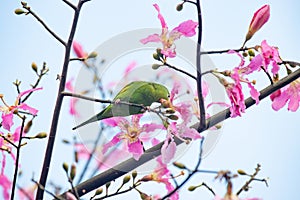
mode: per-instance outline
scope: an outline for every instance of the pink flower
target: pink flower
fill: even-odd
[[[267,72],[268,70],[268,66],[271,65],[272,65],[272,67],[271,71],[273,75],[276,75],[278,72],[280,68],[278,64],[277,63],[281,62],[281,60],[279,54],[279,53],[276,47],[270,46],[267,44],[266,40],[263,40],[261,44],[261,53],[257,55],[252,59],[250,63],[247,67],[253,71],[250,72],[256,71],[260,71],[261,67],[263,67]]]
[[[10,106],[5,103],[2,96],[2,98],[1,98],[4,104],[4,106],[0,106],[0,112],[2,112],[2,124],[3,128],[9,131],[10,131],[11,126],[14,124],[13,119],[13,113],[18,110],[20,109],[21,110],[26,111],[31,114],[34,115],[36,115],[38,111],[38,110],[35,109],[31,107],[24,103],[21,103],[21,97],[29,93],[33,92],[37,90],[41,90],[43,88],[36,88],[34,89],[30,89],[20,93],[17,97],[15,102],[14,104]]]
[[[267,70],[267,67],[270,63],[273,67],[271,71],[274,74],[272,75],[276,75],[278,73],[279,69],[279,65],[276,63],[281,62],[281,60],[279,56],[279,52],[278,52],[277,48],[270,46],[267,44],[266,40],[263,40],[261,44],[261,48],[263,59],[263,65]]]
[[[156,182],[165,184],[168,193],[172,192],[174,190],[174,186],[171,184],[170,179],[172,178],[171,175],[170,171],[168,170],[167,166],[162,160],[161,156],[156,159],[156,160],[158,164],[152,173],[143,177],[141,180],[144,181],[154,181]],[[179,195],[178,192],[176,192],[168,199],[173,200],[177,200],[179,199]]]
[[[146,142],[149,138],[147,137],[143,137],[143,133],[148,133],[153,131],[157,129],[163,129],[164,127],[163,125],[159,124],[148,124],[140,125],[140,120],[142,116],[143,115],[134,115],[131,117],[131,121],[129,121],[125,118],[121,117],[115,117],[103,120],[105,123],[109,125],[114,127],[117,126],[120,128],[121,132],[114,136],[112,140],[106,144],[104,146],[102,152],[106,153],[108,149],[122,141],[126,143],[126,150],[132,154],[134,158],[134,159],[138,160],[143,153],[144,152],[142,142]]]
[[[81,44],[75,41],[73,41],[73,49],[75,53],[78,58],[84,58],[88,56],[88,55],[83,49],[83,48]]]
[[[77,116],[78,118],[79,114],[77,111],[75,106],[78,100],[77,98],[72,98],[71,96],[70,100],[70,104],[69,113],[74,116]],[[74,79],[75,78],[71,78],[70,80],[66,82],[66,89],[73,93],[75,92],[75,90],[72,84],[72,83]]]
[[[223,78],[219,78],[219,80],[224,87],[225,87],[226,91],[227,94],[231,103],[230,111],[231,113],[231,117],[241,116],[241,113],[244,113],[246,108],[244,101],[244,96],[242,91],[242,87],[240,83],[241,82],[231,83],[227,82],[227,80]]]
[[[156,4],[152,5],[154,6],[158,13],[158,17],[161,23],[162,29],[161,35],[157,34],[152,34],[145,38],[140,40],[141,43],[146,44],[150,42],[161,42],[163,46],[162,53],[163,54],[167,57],[171,58],[176,56],[174,41],[179,39],[181,36],[190,37],[195,35],[196,33],[195,29],[198,25],[198,23],[191,20],[184,21],[172,30],[169,33],[168,27],[163,16],[161,15],[159,6]]]
[[[260,9],[255,12],[250,24],[247,35],[246,36],[246,41],[247,41],[252,38],[253,35],[269,20],[270,16],[270,7],[269,5],[265,5],[260,8]]]
[[[277,91],[273,96],[271,96],[273,102],[272,104],[272,108],[276,111],[277,111],[283,107],[284,105],[288,103],[288,110],[292,111],[293,112],[297,111],[299,107],[300,97],[300,80],[299,78],[286,86],[282,89]]]

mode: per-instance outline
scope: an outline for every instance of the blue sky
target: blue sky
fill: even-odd
[[[300,167],[299,156],[299,132],[298,123],[300,115],[299,111],[295,113],[288,112],[286,107],[278,112],[273,111],[268,97],[258,105],[250,108],[242,118],[230,119],[225,122],[222,134],[215,148],[204,160],[201,166],[205,169],[226,169],[235,170],[241,168],[251,173],[258,162],[263,166],[259,177],[270,177],[269,188],[265,187],[263,183],[255,183],[250,191],[242,196],[257,196],[266,200],[271,199],[292,199],[298,195],[297,186],[300,177],[298,171]],[[7,101],[12,103],[16,94],[15,88],[11,83],[16,79],[22,80],[22,89],[27,89],[35,77],[30,67],[34,60],[40,67],[45,60],[50,69],[49,73],[42,82],[44,90],[36,93],[29,102],[40,110],[38,118],[32,132],[48,131],[58,84],[55,76],[60,73],[63,60],[64,49],[55,39],[50,36],[32,16],[16,16],[13,11],[21,5],[16,1],[3,0],[0,4],[0,49],[2,61],[0,85],[0,93],[4,94]],[[297,0],[277,1],[246,1],[230,0],[224,1],[211,0],[202,2],[203,18],[203,50],[210,50],[236,48],[241,46],[249,24],[254,12],[264,4],[271,4],[271,16],[269,22],[249,41],[248,46],[259,44],[265,38],[270,45],[278,46],[282,59],[300,61],[299,46],[300,27],[298,26],[300,14],[299,13],[300,4]],[[176,5],[179,1],[172,0],[149,1],[133,0],[116,2],[112,1],[95,1],[86,4],[82,10],[75,39],[84,45],[85,49],[92,51],[104,42],[121,33],[137,29],[150,28],[160,28],[156,12],[152,6],[153,3],[158,3],[165,18],[170,28],[174,27],[184,20],[189,19],[196,19],[196,13],[192,5],[186,5],[182,12],[178,13],[175,9]],[[72,18],[72,10],[60,1],[36,1],[32,0],[27,2],[37,14],[59,35],[63,38],[67,38]],[[68,114],[68,99],[63,106],[56,147],[54,154],[55,158],[50,171],[50,178],[61,184],[67,184],[60,166],[63,161],[71,162],[71,158],[60,153],[70,149],[61,144],[60,140],[64,138],[72,138],[74,121]],[[46,141],[31,141],[24,147],[21,161],[24,174],[19,184],[23,185],[27,184],[33,173],[36,180],[39,175]],[[222,56],[212,56],[213,62],[219,68],[236,64],[237,60]],[[200,196],[211,198],[207,191],[200,189],[192,194],[182,189],[182,197],[189,195],[188,199],[196,199]],[[224,193],[224,184],[213,181],[213,176],[204,175],[199,177],[204,177],[222,196]],[[78,77],[81,65],[77,63],[71,63],[68,77]],[[234,185],[237,190],[243,182],[236,180]],[[126,59],[121,67],[126,67],[130,59]],[[200,183],[199,178],[194,178],[191,183]],[[35,161],[30,160],[34,155]]]

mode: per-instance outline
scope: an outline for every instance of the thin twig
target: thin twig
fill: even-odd
[[[60,94],[64,91],[66,82],[66,78],[69,64],[71,47],[75,33],[79,17],[80,12],[83,5],[86,1],[79,0],[76,10],[74,11],[74,15],[70,33],[69,36],[67,44],[63,45],[65,46],[65,52],[64,61],[61,74],[60,79],[59,87],[57,97],[53,114],[52,119],[51,127],[49,133],[48,141],[44,158],[43,166],[39,182],[42,186],[46,186],[47,179],[49,172],[52,155],[56,136],[58,123],[62,104],[64,96],[64,95]],[[36,199],[43,199],[44,191],[39,188],[38,189],[36,195]]]
[[[61,0],[73,9],[76,10],[76,6],[72,4],[72,3],[67,0]]]
[[[0,136],[1,137],[7,142],[17,149],[19,147],[11,141],[3,135],[1,133]]]
[[[147,150],[141,157],[137,162],[133,157],[104,172],[100,174],[95,176],[88,180],[76,186],[78,192],[80,196],[82,196],[87,193],[91,191],[100,187],[110,181],[114,180],[131,171],[135,169],[145,163],[155,158],[160,155],[160,150],[163,144],[163,142]],[[300,68],[288,76],[269,86],[260,91],[259,99],[261,100],[265,98],[277,90],[287,85],[295,80],[300,77]],[[206,130],[225,120],[230,117],[230,109],[228,108],[214,115],[207,119],[205,130]],[[250,97],[245,100],[246,109],[252,106],[257,102]],[[177,145],[181,144],[184,141],[178,140],[180,139],[174,138]],[[200,123],[195,123],[192,127],[197,129]]]
[[[195,2],[188,0],[184,0],[184,2],[190,3],[194,5],[197,5],[196,2]]]
[[[30,14],[40,22],[45,29],[56,39],[64,46],[66,46],[66,45],[65,41],[61,39],[58,35],[51,30],[39,16],[35,14],[36,13],[32,11],[31,8],[26,5],[26,7],[24,4],[23,8],[27,10],[29,14]]]
[[[14,199],[16,184],[18,175],[19,163],[20,158],[20,154],[22,139],[22,134],[24,130],[24,128],[26,117],[24,116],[23,115],[22,120],[21,129],[19,135],[19,139],[17,148],[15,164],[14,176],[13,179],[11,193],[11,198],[9,199],[13,200]]]
[[[164,65],[170,68],[180,72],[196,80],[198,79],[193,75],[185,71],[174,66],[169,64],[169,63],[166,62],[162,64],[164,64]]]
[[[256,169],[255,167],[255,172],[251,175],[249,180],[244,184],[236,194],[238,196],[241,192],[245,190],[246,192],[247,188],[249,188],[250,183],[255,180],[255,176],[257,175],[260,170],[261,165],[259,164],[258,163]]]
[[[85,61],[87,59],[85,58],[70,58],[70,61]]]
[[[248,47],[250,48],[245,47],[247,48],[232,49],[221,50],[209,51],[202,51],[201,53],[202,55],[207,54],[217,54],[228,53],[229,51],[233,51],[232,50],[237,52],[251,50],[249,49],[253,49],[256,47]]]
[[[47,190],[46,190],[44,186],[40,184],[36,181],[33,179],[30,180],[33,182],[37,185],[38,189],[40,189],[44,191],[48,194],[52,196],[55,200],[65,200],[65,199],[58,196],[51,192]]]
[[[171,196],[183,186],[196,172],[197,174],[197,172],[202,160],[203,144],[204,138],[202,138],[200,142],[199,156],[198,159],[197,163],[193,171],[186,177],[184,181],[174,188],[173,191],[172,191],[166,195],[160,200],[162,200],[166,199]]]

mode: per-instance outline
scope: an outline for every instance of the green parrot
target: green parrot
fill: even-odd
[[[112,101],[118,101],[131,103],[135,104],[139,104],[145,106],[150,106],[153,102],[158,102],[162,99],[169,100],[169,93],[168,89],[164,86],[160,84],[151,82],[141,81],[135,81],[130,83],[123,88],[121,90],[115,97]],[[116,116],[127,116],[142,113],[146,111],[140,107],[118,103],[114,103],[116,104],[111,104],[101,111],[101,112],[75,127],[71,130],[74,130],[80,127],[93,122],[104,119]]]

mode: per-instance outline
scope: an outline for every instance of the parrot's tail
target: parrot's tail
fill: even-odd
[[[85,125],[93,122],[98,121],[97,115],[94,116],[88,120],[72,128],[72,130],[74,130]]]
[[[101,112],[96,115],[92,117],[86,121],[72,128],[72,130],[74,130],[87,124],[101,120],[106,118],[108,117],[103,115],[104,112],[103,111]]]

